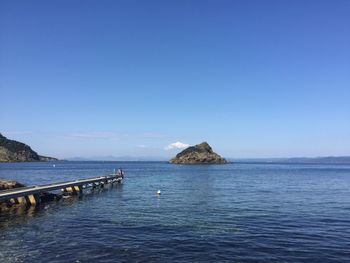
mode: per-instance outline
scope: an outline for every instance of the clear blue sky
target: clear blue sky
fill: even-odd
[[[311,1],[299,0],[253,1],[11,1],[2,0],[0,4],[0,87],[1,91],[0,130],[5,136],[26,142],[39,153],[63,158],[75,156],[171,156],[179,149],[165,150],[166,146],[177,141],[187,144],[194,144],[207,140],[216,151],[227,157],[268,157],[350,155],[350,0]]]

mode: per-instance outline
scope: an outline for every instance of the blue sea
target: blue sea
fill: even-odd
[[[39,207],[19,210],[14,213],[0,215],[0,262],[183,262],[350,262],[350,165],[344,164],[235,163],[224,165],[173,165],[162,162],[49,162],[45,163],[22,163],[0,164],[0,178],[14,179],[29,185],[40,184],[105,175],[120,167],[124,168],[125,176],[123,183],[103,190],[87,191],[84,195],[46,204]],[[159,196],[155,195],[158,190],[163,193]]]

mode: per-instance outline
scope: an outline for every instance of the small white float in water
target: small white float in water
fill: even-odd
[[[55,164],[53,164],[54,169],[55,168]]]
[[[158,197],[160,194],[161,196],[161,191],[159,189],[157,192]]]

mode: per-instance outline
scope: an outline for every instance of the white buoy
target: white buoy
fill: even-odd
[[[160,194],[161,196],[161,191],[159,189],[157,192],[158,197]]]
[[[54,169],[55,168],[55,164],[53,164]]]

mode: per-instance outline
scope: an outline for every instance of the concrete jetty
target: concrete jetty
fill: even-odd
[[[11,203],[32,205],[36,205],[39,201],[38,196],[42,193],[61,189],[63,193],[64,192],[74,194],[82,194],[83,189],[87,188],[104,187],[104,185],[112,183],[120,183],[124,177],[122,175],[114,174],[110,174],[110,175],[91,178],[74,180],[75,181],[68,181],[64,182],[52,183],[44,185],[37,185],[33,186],[23,187],[0,191],[0,202],[5,201],[11,201]]]

